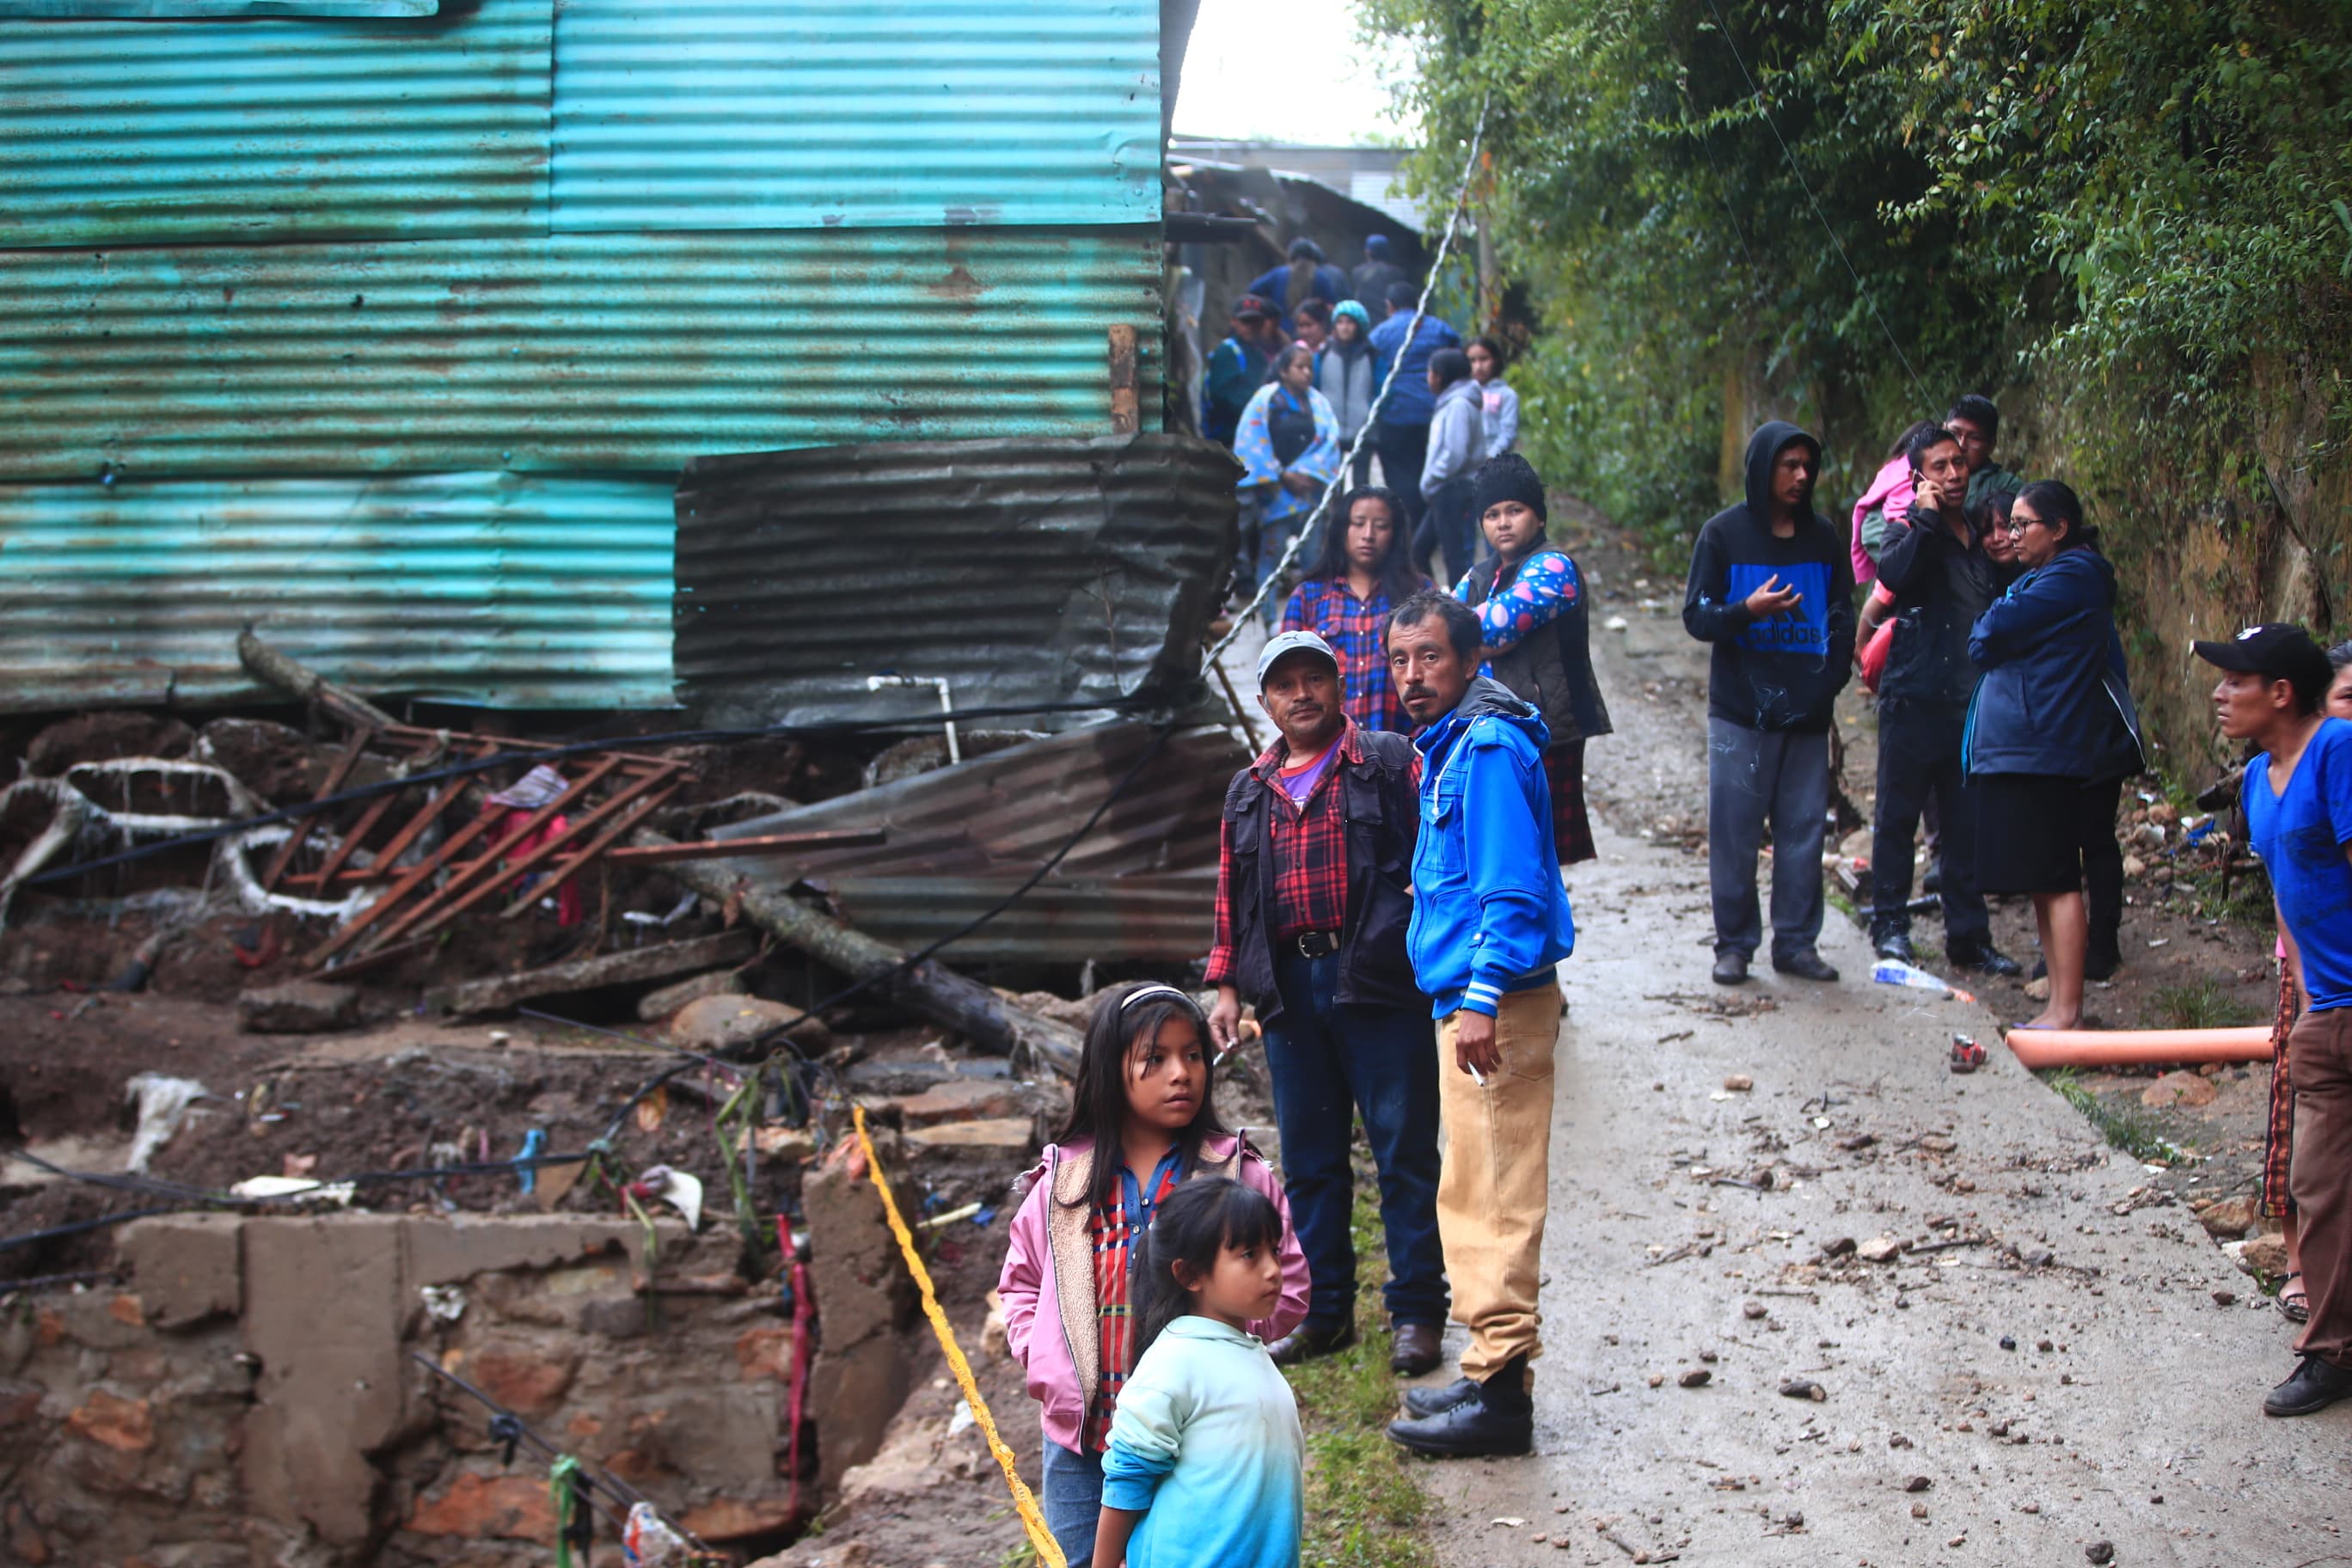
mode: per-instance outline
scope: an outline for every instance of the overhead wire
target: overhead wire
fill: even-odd
[[[1924,404],[1931,402],[1927,391],[1885,319],[1798,163],[1792,151],[1772,118],[1761,89],[1732,37],[1727,24],[1715,0],[1706,0],[1727,47],[1756,101],[1758,114],[1772,134],[1791,174],[1805,195],[1812,211],[1889,344],[1906,372],[1915,392]]]
[[[1248,604],[1233,616],[1230,629],[1210,647],[1202,666],[1205,672],[1235,640],[1271,592],[1293,564],[1327,514],[1340,488],[1336,481],[1326,488],[1314,509],[1293,535],[1279,561],[1268,571]],[[1465,216],[1482,147],[1484,131],[1491,103],[1491,92],[1482,101],[1461,184],[1403,341],[1409,350],[1427,312],[1428,303]],[[1371,413],[1338,467],[1342,475],[1358,460],[1402,367],[1405,354],[1402,349],[1391,363],[1373,403]],[[1388,476],[1391,484],[1401,482],[1397,476]]]
[[[1078,827],[1018,886],[986,910],[881,972],[856,982],[803,1010],[799,1016],[763,1032],[753,1043],[762,1046],[812,1018],[816,1018],[853,998],[911,971],[950,945],[967,937],[1003,913],[1035,887],[1091,832],[1157,756],[1178,724],[1172,721],[1159,727],[1146,748]]]

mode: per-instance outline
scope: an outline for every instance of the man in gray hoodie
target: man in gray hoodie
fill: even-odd
[[[1450,579],[1458,579],[1468,571],[1477,542],[1476,523],[1467,513],[1471,476],[1484,458],[1483,391],[1472,375],[1469,359],[1462,350],[1448,348],[1431,355],[1427,381],[1435,399],[1426,455],[1419,484],[1425,510],[1413,541],[1415,564],[1434,578],[1433,558],[1442,546]]]

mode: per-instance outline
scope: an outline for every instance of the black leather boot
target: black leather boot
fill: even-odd
[[[1404,1390],[1402,1402],[1410,1417],[1423,1418],[1437,1415],[1477,1395],[1481,1385],[1470,1377],[1462,1377],[1448,1384],[1437,1387],[1414,1387]]]
[[[1524,1456],[1532,1450],[1532,1401],[1528,1386],[1528,1359],[1519,1355],[1476,1385],[1476,1394],[1432,1415],[1392,1423],[1387,1430],[1391,1438],[1412,1452],[1433,1458]]]

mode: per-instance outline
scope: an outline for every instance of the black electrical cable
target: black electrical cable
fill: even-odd
[[[712,729],[568,742],[549,747],[505,752],[344,790],[248,817],[132,847],[105,857],[45,870],[26,879],[23,885],[47,884],[313,815],[339,805],[366,801],[419,785],[457,778],[520,763],[538,763],[577,754],[659,746],[775,739],[841,739],[862,734],[903,731],[928,733],[940,722],[903,718],[810,725],[782,725],[762,729]],[[1130,698],[1091,702],[1011,705],[960,710],[951,716],[956,722],[1068,712],[1099,712],[1145,705]]]

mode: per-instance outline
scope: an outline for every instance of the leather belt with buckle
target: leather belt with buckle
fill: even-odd
[[[1297,934],[1294,939],[1299,955],[1308,959],[1317,959],[1336,953],[1340,948],[1340,933],[1334,931],[1308,931]]]

